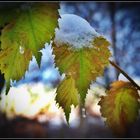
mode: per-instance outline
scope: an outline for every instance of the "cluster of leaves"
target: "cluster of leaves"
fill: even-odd
[[[75,106],[75,100],[79,101],[79,103],[84,105],[85,100],[88,88],[90,87],[90,84],[92,80],[96,80],[97,77],[103,74],[104,69],[109,63],[110,52],[108,49],[109,43],[106,39],[101,36],[100,37],[94,38],[93,39],[93,47],[88,49],[88,45],[86,48],[75,49],[77,48],[72,48],[72,46],[68,46],[67,44],[62,44],[61,46],[57,46],[57,44],[53,43],[53,52],[55,55],[55,60],[56,66],[60,68],[59,69],[60,73],[65,73],[66,75],[66,79],[60,83],[60,87],[63,87],[63,88],[58,88],[57,92],[57,96],[56,100],[64,109],[65,111],[69,105],[69,109],[66,111],[67,120],[68,120],[70,112],[70,107],[73,103]],[[78,96],[73,96],[74,92],[73,94],[67,94],[67,89],[69,92],[72,88],[75,92],[75,94],[79,94],[80,96],[80,101],[78,97]],[[72,82],[73,81],[72,87],[69,86],[69,84],[65,84],[65,88],[64,89],[64,84],[65,82],[69,83],[70,81]],[[65,100],[64,98],[61,93],[65,94]],[[70,99],[76,98],[77,97],[77,99],[73,100]],[[67,101],[70,100],[70,102]]]
[[[59,15],[58,11],[59,7],[58,3],[46,3],[19,3],[12,6],[7,7],[7,6],[0,7],[0,27],[2,27],[0,38],[1,43],[0,50],[0,70],[4,75],[6,82],[6,92],[8,93],[10,86],[10,79],[15,80],[19,80],[24,76],[25,72],[28,68],[29,63],[32,58],[32,55],[34,55],[36,59],[39,66],[40,66],[41,56],[40,50],[44,47],[44,44],[54,38],[54,31],[57,26],[57,22]],[[87,92],[89,87],[90,87],[91,81],[95,81],[97,77],[102,75],[105,67],[109,65],[109,58],[111,54],[108,48],[110,44],[102,35],[93,39],[92,43],[93,47],[86,47],[78,49],[71,46],[67,44],[62,44],[59,46],[53,42],[52,46],[55,57],[55,61],[56,67],[58,67],[61,74],[65,73],[65,77],[58,86],[57,91],[56,100],[59,104],[64,110],[66,117],[67,121],[69,121],[69,115],[71,111],[71,105],[78,106],[76,105],[82,104],[84,105]],[[121,81],[113,82],[111,89],[108,91],[106,96],[101,98],[99,104],[101,107],[101,112],[103,117],[107,118],[106,122],[108,126],[114,130],[117,134],[121,134],[125,132],[128,125],[135,121],[138,115],[139,103],[138,101],[139,97],[138,92],[135,88],[131,83]]]

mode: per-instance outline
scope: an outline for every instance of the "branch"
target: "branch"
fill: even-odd
[[[138,90],[140,90],[140,87],[129,75],[124,71],[116,64],[112,61],[110,59],[109,61],[112,66],[113,66],[125,76],[136,88]]]

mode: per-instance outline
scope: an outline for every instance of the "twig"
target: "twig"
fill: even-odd
[[[138,90],[140,90],[140,87],[129,75],[116,64],[112,61],[110,59],[109,61],[112,66],[113,66],[125,76],[136,88]]]

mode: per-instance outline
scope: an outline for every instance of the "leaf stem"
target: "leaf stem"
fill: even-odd
[[[138,90],[140,90],[140,87],[129,75],[116,64],[112,61],[110,59],[109,61],[112,66],[113,66],[125,76],[136,88]]]

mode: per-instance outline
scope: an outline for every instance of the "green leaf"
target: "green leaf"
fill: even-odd
[[[10,46],[15,42],[21,46],[26,47],[24,48],[29,48],[35,56],[38,62],[40,63],[40,58],[41,56],[39,52],[38,51],[42,49],[44,47],[45,43],[46,42],[50,41],[54,34],[54,30],[57,25],[58,13],[58,7],[57,3],[34,3],[30,4],[27,4],[23,6],[25,7],[20,9],[21,11],[19,18],[18,18],[14,20],[3,29],[2,32],[1,40],[2,42],[1,46],[2,48],[6,48]]]
[[[63,44],[60,46],[58,46],[58,44],[53,43],[53,52],[55,56],[55,61],[56,65],[59,69],[61,74],[64,73],[67,75],[71,75],[75,81],[77,90],[80,94],[82,103],[84,104],[87,91],[89,87],[92,80],[96,80],[97,77],[102,75],[104,71],[104,69],[109,63],[108,58],[109,60],[110,54],[110,52],[108,48],[109,44],[109,42],[103,37],[101,36],[94,39],[93,40],[93,46],[92,48],[86,47],[78,49],[75,49],[70,46],[66,45],[68,44]]]
[[[103,96],[100,101],[99,104],[101,107],[100,112],[101,110],[102,116],[106,118],[106,123],[114,132],[115,133],[121,136],[121,135],[125,134],[125,133],[127,129],[137,118],[138,117],[139,103],[138,101],[139,97],[137,90],[130,84],[132,83],[120,81],[116,81],[111,85],[111,89],[106,93],[108,93],[107,96]]]
[[[12,77],[12,80],[17,80],[21,79],[21,76],[22,78],[24,74],[27,69],[29,64],[29,60],[31,60],[32,56],[32,54],[30,50],[29,49],[25,49],[23,54],[22,55],[19,51],[19,49],[18,45],[14,44],[12,45],[15,47],[12,47],[12,46],[8,48],[1,51],[0,54],[0,67],[1,71],[5,74],[4,75],[6,82],[6,93],[8,93],[10,86],[10,80]]]
[[[10,18],[10,23],[3,28],[5,29],[2,29],[1,40],[1,47],[2,51],[0,51],[0,55],[2,58],[2,56],[5,58],[0,59],[0,66],[1,64],[0,70],[4,73],[7,84],[7,87],[10,87],[9,84],[10,79],[15,80],[19,80],[24,74],[27,69],[27,65],[31,59],[31,57],[23,57],[30,52],[30,54],[34,55],[37,61],[38,65],[40,65],[41,56],[41,52],[38,52],[44,47],[45,43],[50,41],[54,35],[55,28],[57,27],[57,20],[59,16],[58,10],[59,6],[59,3],[46,2],[44,3],[25,3],[18,8],[18,15],[17,17],[13,19],[12,14]],[[7,63],[8,59],[13,62],[11,63],[15,64],[19,63],[19,65],[14,65],[13,68],[11,64],[6,69],[2,66],[6,63]],[[20,52],[20,50],[24,50],[24,54],[22,56],[22,52]],[[8,49],[7,55],[4,57],[4,52],[5,54]],[[21,56],[21,59],[17,59]],[[14,56],[15,56],[17,57],[15,59]],[[15,71],[15,74],[12,73]],[[8,16],[10,15],[6,15],[4,16]],[[10,54],[10,53],[14,53],[14,54]],[[13,56],[12,58],[11,55]]]
[[[57,92],[56,99],[57,103],[59,103],[59,104],[64,110],[66,117],[67,122],[69,122],[69,117],[71,110],[71,105],[77,106],[79,102],[79,99],[78,92],[75,86],[75,81],[71,76],[67,76],[60,84],[57,89],[56,94]]]

